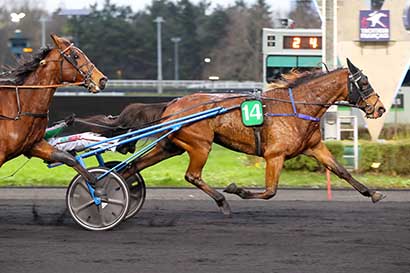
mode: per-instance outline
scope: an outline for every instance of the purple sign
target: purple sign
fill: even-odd
[[[360,41],[390,41],[390,14],[389,10],[374,10],[376,11],[368,10],[360,10]]]
[[[406,30],[410,30],[410,2],[404,11],[404,14],[403,18],[404,22],[404,28],[405,26]]]

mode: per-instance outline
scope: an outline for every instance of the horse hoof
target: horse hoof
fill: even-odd
[[[234,183],[232,183],[226,187],[223,191],[224,192],[234,194],[237,192],[238,188],[236,184]]]
[[[232,217],[231,210],[229,205],[226,201],[219,207],[224,216],[225,217],[227,218],[231,218]]]
[[[375,203],[387,197],[386,196],[386,195],[380,192],[376,191],[372,194],[371,198],[373,203]]]

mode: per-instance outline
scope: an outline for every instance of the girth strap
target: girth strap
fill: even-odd
[[[14,117],[10,117],[3,115],[0,114],[0,120],[20,120],[21,118],[21,116],[30,116],[36,118],[48,118],[48,111],[45,113],[39,113],[25,112],[21,112],[21,105],[19,91],[19,86],[15,86],[16,99],[17,107],[17,115]]]
[[[36,118],[48,118],[49,111],[48,113],[48,111],[45,113],[41,113],[23,112],[19,113],[14,117],[10,117],[3,115],[0,114],[0,120],[20,120],[22,116],[28,116]]]
[[[257,126],[253,127],[253,128],[255,140],[256,154],[258,156],[262,156],[261,138],[261,134],[262,126]]]

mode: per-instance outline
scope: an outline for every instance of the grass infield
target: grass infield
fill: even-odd
[[[215,144],[203,172],[203,178],[210,186],[223,188],[232,182],[244,187],[264,187],[264,164],[263,160],[227,150]],[[29,159],[21,156],[3,165],[0,169],[0,187],[9,186],[67,186],[76,173],[72,168],[64,166],[49,169],[40,159],[33,158],[12,177],[8,177]],[[191,187],[189,183],[184,180],[185,171],[188,165],[188,158],[187,153],[162,162],[143,171],[142,174],[148,187]],[[280,178],[279,187],[286,188],[326,188],[326,173],[318,172],[298,171],[282,170]],[[410,177],[390,176],[369,173],[353,176],[370,188],[410,189]],[[332,174],[331,182],[333,188],[352,188],[347,182],[339,179]],[[117,153],[108,152],[104,154],[105,160],[121,160],[126,157]],[[91,158],[86,161],[88,167],[98,166],[95,158]]]

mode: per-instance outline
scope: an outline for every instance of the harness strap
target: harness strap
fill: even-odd
[[[36,118],[48,118],[48,111],[45,113],[41,113],[23,112],[21,110],[21,102],[19,92],[19,86],[15,86],[16,99],[17,107],[17,115],[14,117],[10,117],[3,115],[0,114],[0,120],[20,120],[21,118],[21,116],[30,116]]]
[[[0,120],[15,120],[13,121],[20,120],[21,118],[21,116],[30,116],[36,118],[48,118],[48,116],[49,112],[47,110],[47,113],[38,113],[26,112],[22,112],[17,115],[14,117],[10,117],[3,115],[0,114]]]
[[[20,120],[22,116],[28,116],[36,118],[48,118],[49,112],[41,113],[26,112],[22,112],[19,92],[22,88],[24,92],[25,91],[29,91],[26,89],[37,89],[56,88],[64,86],[77,86],[82,85],[85,83],[83,82],[76,82],[74,83],[64,83],[60,84],[42,85],[0,85],[0,88],[15,89],[16,96],[17,110],[17,114],[15,117],[11,117],[0,114],[0,120]]]
[[[265,116],[276,117],[296,117],[305,120],[316,122],[320,122],[320,118],[315,117],[308,115],[307,115],[300,113],[297,112],[296,104],[293,97],[293,93],[291,88],[288,88],[288,90],[289,96],[293,111],[294,112],[290,114],[288,113],[266,113]]]

